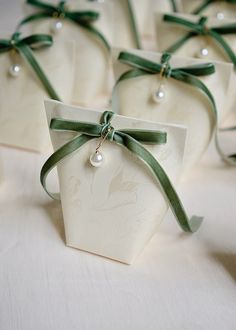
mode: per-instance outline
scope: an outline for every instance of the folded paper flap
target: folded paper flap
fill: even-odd
[[[230,63],[224,63],[224,62],[199,59],[192,58],[188,58],[181,56],[171,55],[170,63],[173,69],[175,68],[190,67],[196,65],[208,63],[212,63],[215,67],[215,74],[201,77],[201,76],[198,77],[209,89],[213,95],[219,112],[220,114],[224,112],[226,96],[231,82],[233,70],[233,65]],[[132,67],[117,60],[119,56],[120,52],[124,51],[124,49],[118,48],[113,48],[112,50],[113,64],[116,82],[125,72],[132,69]],[[141,57],[159,64],[161,63],[162,53],[159,53],[147,51],[142,51],[133,49],[131,50],[127,50],[129,53],[137,55]],[[135,81],[133,80],[132,84],[129,84],[130,88],[135,87]],[[146,75],[148,76],[141,79],[150,79],[150,75]],[[137,83],[139,80],[137,77]],[[167,83],[171,84],[171,81]]]
[[[95,111],[91,109],[80,107],[76,107],[52,100],[45,100],[45,106],[48,120],[48,124],[50,127],[51,120],[54,118],[60,118],[88,123],[100,123],[101,113],[100,111]],[[175,134],[179,134],[185,136],[186,132],[186,128],[184,126],[180,125],[161,123],[159,123],[147,120],[142,120],[135,118],[116,115],[112,119],[112,125],[115,129],[120,130],[128,129],[132,130],[139,129],[157,131],[155,130],[163,131],[172,130]]]
[[[171,179],[175,178],[180,169],[178,166],[173,170],[173,164],[177,162],[181,163],[184,154],[186,137],[187,132],[186,128],[180,125],[165,124],[125,117],[119,115],[115,115],[112,120],[112,125],[116,130],[129,129],[138,129],[158,131],[165,132],[167,135],[167,143],[162,145],[155,145],[145,144],[148,150],[152,152],[154,156],[156,156],[160,162],[165,168]],[[101,112],[69,106],[53,100],[46,100],[45,104],[48,122],[49,126],[52,118],[60,118],[85,122],[100,123]],[[69,132],[59,132],[50,130],[51,139],[55,150],[57,150],[66,143],[75,137],[79,133]],[[88,144],[94,143],[93,141]]]

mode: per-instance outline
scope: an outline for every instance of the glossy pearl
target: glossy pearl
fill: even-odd
[[[216,15],[217,19],[219,20],[223,20],[224,18],[224,13],[220,12],[219,11]]]
[[[11,66],[10,66],[9,70],[9,74],[13,77],[17,77],[19,74],[21,69],[20,65],[16,64],[15,64]]]
[[[91,165],[95,167],[99,167],[101,166],[103,161],[103,157],[102,153],[101,153],[98,151],[95,152],[95,153],[90,156],[90,161]]]
[[[63,23],[62,22],[57,20],[55,23],[54,21],[51,27],[51,32],[55,34],[61,31],[63,27]]]
[[[161,87],[159,87],[159,88],[153,95],[153,99],[156,103],[160,103],[163,102],[166,96],[166,94],[165,90]]]
[[[205,57],[208,56],[209,52],[207,48],[202,48],[200,51],[200,55],[201,57]]]

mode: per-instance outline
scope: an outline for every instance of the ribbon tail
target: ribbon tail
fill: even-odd
[[[143,48],[141,46],[141,42],[136,21],[134,12],[133,7],[130,0],[127,0],[127,2],[128,10],[130,19],[131,27],[133,32],[134,40],[135,38],[135,43],[137,48],[139,49]]]
[[[173,12],[178,12],[177,6],[175,0],[170,0],[172,7]]]
[[[135,140],[131,137],[122,132],[117,132],[114,139],[116,142],[126,147],[130,151],[136,155],[151,169],[157,180],[160,184],[163,192],[164,193],[175,216],[179,224],[183,231],[192,233],[198,230],[203,220],[203,217],[194,216],[189,219],[185,211],[180,199],[171,182],[168,176],[162,167],[149,151],[142,146],[139,142]]]
[[[93,136],[83,135],[79,135],[81,136],[77,136],[72,140],[64,145],[60,148],[54,153],[50,156],[43,166],[41,170],[40,177],[40,181],[44,189],[50,197],[56,200],[60,200],[60,194],[58,193],[53,193],[48,190],[46,182],[49,174],[64,158],[69,156],[69,155],[77,150],[86,143],[90,140],[94,138]]]
[[[73,22],[78,24],[82,27],[90,32],[94,33],[102,42],[105,46],[108,51],[110,51],[110,46],[108,42],[101,32],[94,27],[92,25],[80,22],[76,22],[75,20],[72,20]]]
[[[215,144],[217,151],[221,157],[223,161],[229,165],[234,166],[236,166],[236,154],[228,155],[225,154],[222,149],[219,142],[218,131],[219,131],[217,127],[216,126],[215,137]],[[222,129],[219,130],[222,131]],[[224,131],[226,131],[225,128]]]
[[[192,13],[193,15],[197,15],[203,12],[213,1],[214,0],[206,0],[206,1],[195,9]]]
[[[19,50],[29,63],[33,69],[39,79],[47,92],[52,99],[56,100],[61,101],[60,98],[52,86],[42,69],[37,61],[34,56],[31,50],[28,46],[24,45],[19,46]]]
[[[191,32],[189,32],[189,33],[185,35],[181,38],[178,40],[164,51],[165,52],[169,53],[173,53],[175,52],[185,44],[190,38],[194,36],[195,35]]]
[[[232,62],[234,65],[235,70],[236,68],[236,56],[233,50],[221,35],[213,30],[212,31],[211,29],[210,34],[214,39],[223,49],[225,51],[229,58]]]

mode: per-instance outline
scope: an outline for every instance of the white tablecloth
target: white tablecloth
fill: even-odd
[[[205,216],[203,227],[194,236],[181,233],[172,214],[168,214],[158,232],[132,267],[74,249],[65,246],[63,222],[60,204],[49,199],[39,184],[39,171],[47,155],[41,155],[0,146],[0,155],[3,159],[5,180],[0,184],[0,330],[7,330],[219,330],[236,330],[236,169],[226,167],[219,159],[212,145],[209,150],[193,172],[183,180],[178,190],[189,213]],[[20,6],[17,0],[0,0],[0,30],[14,29],[16,21],[20,14]],[[232,143],[229,137],[225,144]]]

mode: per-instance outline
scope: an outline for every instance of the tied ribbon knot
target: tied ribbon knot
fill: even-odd
[[[67,19],[73,22],[88,31],[92,33],[101,41],[108,51],[110,51],[110,46],[106,39],[103,35],[98,29],[93,26],[93,23],[99,19],[99,13],[95,11],[90,10],[76,11],[70,11],[67,6],[66,1],[60,1],[57,6],[49,4],[36,0],[27,0],[26,3],[31,5],[39,9],[41,11],[28,16],[20,22],[19,27],[25,24],[33,21],[42,19],[47,18],[58,18]]]
[[[66,1],[60,1],[57,8],[56,9],[54,13],[55,18],[56,17],[59,17],[64,18],[66,15],[67,10],[68,10],[66,6]]]
[[[203,12],[206,8],[214,3],[221,2],[223,3],[236,4],[236,0],[206,0],[191,13],[193,14],[199,14]]]
[[[236,34],[236,23],[233,23],[221,26],[211,27],[206,26],[208,18],[206,17],[200,17],[199,21],[195,23],[184,18],[166,14],[162,17],[165,22],[172,23],[186,28],[191,31],[185,35],[167,49],[166,52],[174,53],[176,51],[182,46],[190,39],[197,36],[207,36],[212,38],[224,51],[227,56],[234,65],[234,69],[236,70],[236,55],[231,47],[228,43],[223,37],[222,35],[232,34]]]
[[[22,56],[29,64],[32,68],[44,87],[48,94],[52,99],[60,101],[60,98],[52,86],[46,75],[36,59],[34,55],[32,50],[42,49],[43,48],[52,46],[53,40],[50,35],[42,34],[37,34],[22,38],[20,32],[15,32],[10,39],[0,39],[0,54],[14,50]]]
[[[108,132],[108,128],[112,128],[111,132],[107,135],[106,139],[123,147],[135,155],[148,167],[160,185],[165,196],[181,228],[186,232],[195,232],[200,226],[203,219],[202,217],[194,216],[189,219],[185,211],[177,193],[165,171],[154,156],[141,144],[161,145],[167,143],[167,133],[162,131],[154,130],[132,129],[114,129],[111,125],[111,120],[115,114],[111,111],[105,111],[101,116],[100,123],[94,123],[74,121],[57,118],[52,118],[50,125],[50,129],[60,132],[69,132],[67,131],[78,133],[73,139],[65,144],[52,154],[42,167],[40,177],[41,183],[46,192],[54,199],[59,199],[58,194],[54,194],[48,191],[46,184],[46,180],[49,173],[63,160],[77,151],[86,143],[93,139],[102,137],[104,133]]]
[[[211,92],[208,88],[198,77],[201,76],[207,76],[215,73],[215,66],[211,63],[203,63],[186,67],[172,68],[170,64],[171,54],[169,53],[163,53],[161,60],[161,64],[151,61],[134,54],[126,52],[121,52],[118,57],[118,60],[123,63],[132,67],[132,69],[123,73],[116,83],[116,86],[122,81],[129,79],[135,78],[146,75],[152,74],[161,74],[163,71],[163,66],[165,76],[190,85],[195,88],[196,88],[206,96],[211,106],[212,117],[214,121],[215,130],[211,133],[214,134],[216,148],[219,154],[224,161],[230,165],[236,165],[236,155],[227,156],[220,147],[218,135],[218,118],[217,109],[214,98]]]
[[[171,54],[167,53],[163,54],[163,55],[161,59],[161,63],[162,67],[160,73],[161,76],[165,78],[167,78],[171,77],[172,71],[172,70],[171,66],[169,62],[171,58]]]

